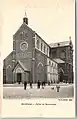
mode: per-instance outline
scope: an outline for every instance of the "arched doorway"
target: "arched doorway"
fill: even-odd
[[[22,75],[23,71],[19,66],[16,70],[17,82],[20,84],[22,81]]]
[[[24,83],[25,79],[28,83],[30,80],[30,71],[26,68],[24,66],[22,62],[18,61],[16,65],[13,70],[13,81],[15,84],[17,81],[20,85],[20,83]]]
[[[17,82],[20,84],[22,81],[22,74],[21,73],[17,73]]]

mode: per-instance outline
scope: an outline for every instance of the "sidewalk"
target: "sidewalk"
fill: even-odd
[[[22,84],[14,83],[16,84],[3,84],[3,87],[24,87],[24,84],[20,83]],[[66,83],[68,84],[64,83],[55,84],[57,83],[49,85],[52,86],[58,86],[56,85],[60,86],[64,86],[73,85],[72,83],[70,84]],[[33,87],[37,86],[37,84],[33,84]],[[46,88],[48,85],[49,84],[46,84]],[[30,86],[28,83],[27,86]]]

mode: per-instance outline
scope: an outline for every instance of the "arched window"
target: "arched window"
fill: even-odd
[[[37,65],[38,69],[38,73],[42,73],[44,69],[43,64],[41,62]]]
[[[37,47],[39,50],[39,40],[37,40]]]
[[[54,64],[54,68],[56,68],[56,64]]]
[[[51,66],[51,62],[49,60],[49,66]]]
[[[24,40],[27,39],[28,36],[27,31],[24,30],[23,32]]]
[[[53,68],[53,64],[52,62],[52,66]]]
[[[57,64],[55,64],[55,68],[57,69]]]
[[[47,49],[47,56],[48,54],[48,47]]]
[[[43,44],[41,42],[41,52],[43,48]]]
[[[20,39],[23,40],[23,32],[21,32],[20,35]]]
[[[44,44],[44,52],[45,54],[46,47]]]

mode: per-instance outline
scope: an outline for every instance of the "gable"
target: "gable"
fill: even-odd
[[[13,70],[14,73],[19,73],[28,72],[30,71],[26,68],[25,67],[21,61],[17,61],[17,62]]]
[[[29,51],[31,55],[32,51],[32,50],[34,42],[32,41],[34,41],[33,37],[35,36],[35,32],[32,31],[27,25],[23,23],[19,29],[16,33],[13,38],[14,38],[13,41],[13,49],[15,50],[16,54],[16,59],[18,60],[26,58],[28,56],[26,55]]]
[[[24,72],[23,68],[19,65],[19,62],[15,67],[13,71],[13,73],[23,73]]]
[[[35,33],[36,32],[32,30],[29,26],[24,23],[23,23],[13,36],[13,38],[15,38],[17,34],[26,29],[30,31],[31,33]]]

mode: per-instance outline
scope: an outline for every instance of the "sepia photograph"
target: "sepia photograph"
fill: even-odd
[[[75,1],[73,0],[18,0],[4,0],[0,2],[0,7],[1,13],[0,18],[0,24],[2,29],[0,33],[1,33],[1,63],[0,61],[1,69],[1,91],[0,89],[1,95],[1,107],[2,105],[1,114],[2,118],[10,118],[8,117],[16,118],[14,117],[21,118],[30,118],[34,117],[53,118],[71,118],[75,117]]]
[[[18,9],[14,15],[14,11],[15,12],[14,8],[10,11],[7,10],[3,13],[8,17],[4,19],[4,26],[6,33],[6,35],[4,32],[4,38],[3,42],[5,43],[4,48],[6,44],[7,45],[6,49],[3,51],[7,53],[5,55],[4,53],[3,60],[3,98],[6,99],[13,99],[34,98],[69,98],[74,97],[74,51],[74,23],[73,0],[69,1],[71,2],[66,2],[70,5],[69,6],[63,3],[67,3],[58,0],[54,0],[56,1],[51,0],[52,2],[52,8],[27,8],[25,5],[22,10],[22,4]],[[8,48],[8,52],[4,51],[7,50]],[[8,42],[8,44],[7,44],[4,42]],[[68,6],[68,10],[66,10],[67,8]],[[7,39],[5,38],[9,38],[9,40]],[[13,13],[13,18],[12,16]],[[17,27],[16,25],[17,22]]]

